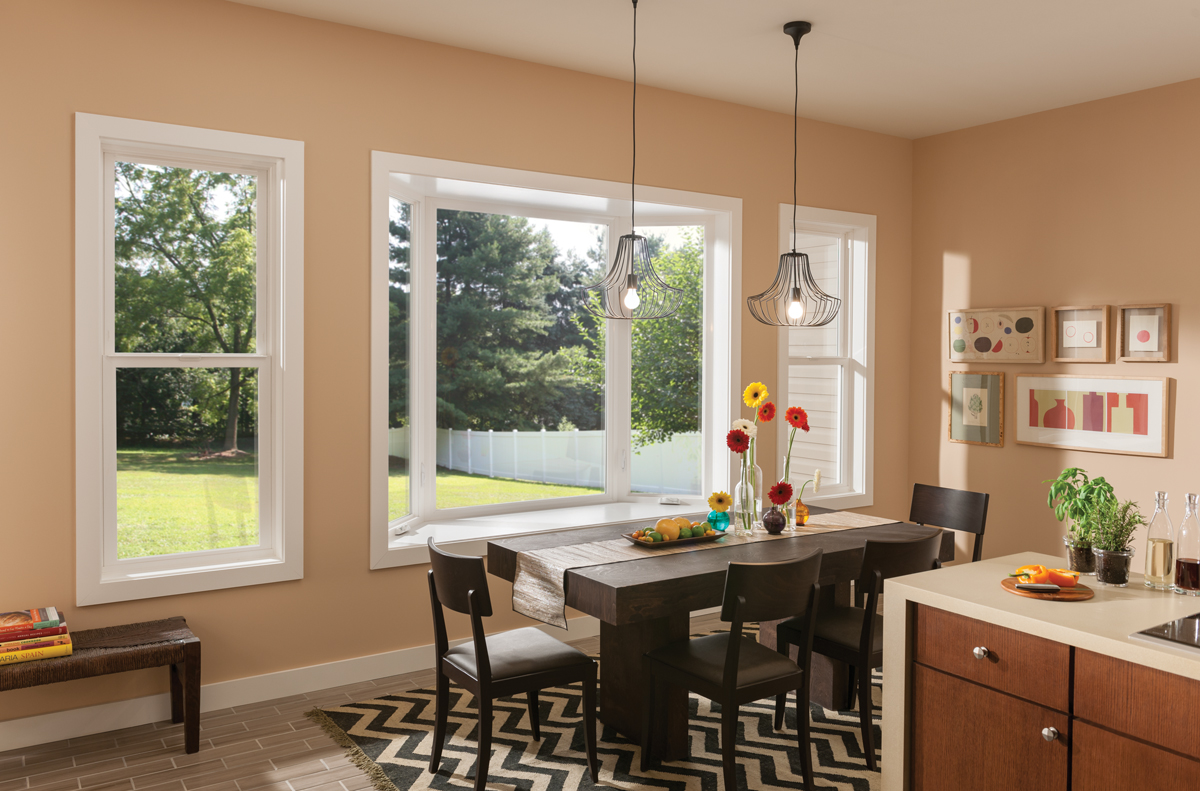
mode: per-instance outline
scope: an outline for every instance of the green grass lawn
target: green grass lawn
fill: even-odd
[[[438,468],[436,475],[436,500],[438,508],[451,508],[474,505],[482,505],[548,499],[600,493],[602,489],[495,478]],[[409,498],[407,474],[394,472],[389,475],[389,521],[409,513]]]
[[[256,454],[229,459],[196,460],[193,450],[157,449],[117,450],[118,557],[122,559],[153,556],[171,553],[258,545],[258,490]]]

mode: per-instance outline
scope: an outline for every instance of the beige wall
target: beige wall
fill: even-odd
[[[986,555],[995,556],[1028,549],[1060,553],[1064,529],[1045,506],[1046,479],[1073,465],[1112,481],[1119,497],[1137,500],[1149,517],[1155,489],[1172,494],[1172,517],[1179,525],[1185,491],[1200,491],[1196,477],[1198,422],[1189,408],[1200,386],[1196,354],[1200,227],[1200,81],[1191,81],[923,139],[915,142],[911,381],[910,480],[991,492]],[[951,366],[946,358],[946,310],[962,308],[1040,305],[1051,306],[1133,303],[1170,302],[1174,307],[1175,363],[1144,363]],[[1171,458],[1156,459],[1015,445],[1015,374],[1019,373],[1167,376],[1173,379]],[[948,443],[946,436],[947,371],[969,369],[1006,371],[1005,444],[1002,449]],[[1139,570],[1145,532],[1138,532]]]
[[[59,1],[52,3],[0,3],[0,356],[4,376],[0,390],[0,610],[52,604],[66,608],[73,629],[183,614],[205,642],[205,681],[216,682],[431,642],[423,567],[368,571],[368,168],[371,149],[620,181],[628,177],[628,83],[210,0]],[[296,139],[306,143],[306,567],[303,581],[76,609],[74,605],[73,400],[73,113],[78,111]],[[878,215],[879,310],[876,511],[901,514],[907,504],[907,406],[912,142],[821,123],[801,121],[801,204]],[[777,263],[778,205],[791,201],[791,117],[664,91],[647,89],[639,94],[639,182],[742,198],[744,291],[753,294],[771,281]],[[165,691],[165,673],[148,671],[3,694],[0,718],[7,719]],[[743,334],[743,378],[775,379],[775,333],[746,319]],[[511,613],[495,618],[497,629],[519,624]],[[775,458],[774,441],[766,439],[763,458]],[[495,581],[494,596],[503,602],[509,591]]]

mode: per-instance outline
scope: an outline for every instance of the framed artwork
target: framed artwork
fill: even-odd
[[[1051,325],[1053,329],[1052,362],[1105,363],[1110,361],[1109,348],[1109,305],[1096,306],[1081,306],[1059,307],[1053,309]]]
[[[952,442],[1002,447],[1004,439],[1004,372],[966,372],[956,371],[949,374],[948,440]]]
[[[1126,362],[1171,362],[1171,304],[1145,304],[1141,305],[1124,305],[1117,308],[1117,334],[1120,360]]]
[[[1157,377],[1038,375],[1017,374],[1017,379],[1016,443],[1068,449],[1145,456],[1166,457],[1168,450],[1168,409],[1169,379]]]
[[[949,333],[949,360],[960,363],[975,362],[1040,363],[1045,362],[1045,311],[1043,307],[972,309],[950,311],[948,315]]]

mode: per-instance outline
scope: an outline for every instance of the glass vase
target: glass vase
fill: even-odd
[[[788,523],[785,514],[776,506],[772,506],[764,515],[762,520],[763,526],[769,534],[776,535],[782,534]]]
[[[1124,587],[1128,584],[1131,561],[1135,551],[1133,547],[1128,547],[1122,551],[1105,550],[1097,548],[1092,549],[1095,559],[1096,580],[1099,584],[1114,587]]]
[[[741,477],[734,491],[734,513],[732,521],[736,533],[740,535],[749,535],[759,523],[759,515],[761,511],[763,479],[762,470],[756,465],[744,465],[741,469]]]
[[[792,523],[797,527],[803,527],[807,522],[810,514],[808,508],[801,500],[797,499],[794,504],[794,507]]]
[[[730,527],[730,514],[726,511],[711,511],[708,515],[707,521],[711,524],[716,532],[723,533]]]
[[[1095,575],[1095,557],[1091,546],[1081,546],[1072,543],[1070,536],[1064,536],[1063,541],[1068,553],[1069,563],[1069,569],[1078,572],[1083,575]]]

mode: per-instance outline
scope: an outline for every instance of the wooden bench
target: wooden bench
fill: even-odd
[[[201,663],[201,643],[188,627],[182,616],[162,620],[94,629],[72,633],[73,653],[69,656],[37,660],[0,667],[0,691],[9,690],[146,668],[169,666],[172,723],[184,723],[186,753],[196,753],[199,749],[199,730]]]

